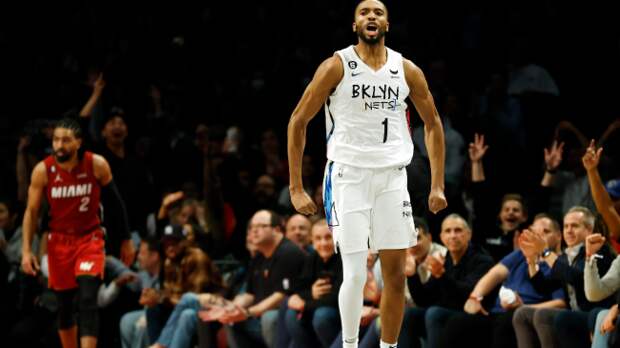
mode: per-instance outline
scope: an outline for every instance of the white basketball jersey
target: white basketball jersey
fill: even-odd
[[[413,146],[406,113],[407,106],[405,100],[409,94],[409,89],[405,79],[403,60],[401,54],[387,48],[387,63],[376,72],[366,65],[356,53],[353,45],[336,52],[343,62],[344,72],[342,80],[327,101],[325,106],[327,141],[327,158],[332,161],[362,168],[380,168],[410,164],[413,153]]]

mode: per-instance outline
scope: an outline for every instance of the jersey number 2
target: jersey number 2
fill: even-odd
[[[78,210],[80,212],[87,212],[88,210],[88,205],[90,202],[90,197],[84,197],[81,199],[81,203]]]
[[[383,144],[384,143],[387,141],[388,129],[388,118],[385,118],[383,122],[382,120],[382,124],[384,125]]]

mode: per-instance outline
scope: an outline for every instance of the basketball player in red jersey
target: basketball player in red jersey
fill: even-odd
[[[42,199],[46,198],[49,206],[48,243],[49,287],[56,291],[59,300],[58,321],[59,335],[64,348],[78,348],[77,335],[78,329],[74,321],[73,304],[76,294],[78,299],[80,343],[83,348],[97,347],[98,322],[97,295],[104,269],[105,258],[104,243],[104,234],[98,214],[100,201],[104,203],[106,221],[113,220],[106,226],[115,233],[123,233],[125,238],[121,250],[121,257],[125,258],[133,252],[124,204],[113,182],[110,168],[106,160],[101,156],[86,151],[81,157],[78,152],[81,145],[81,130],[78,123],[71,119],[63,119],[56,125],[53,135],[53,155],[38,163],[34,168],[28,194],[28,201],[23,223],[22,267],[25,274],[36,275],[39,269],[38,263],[30,248],[32,237],[35,232],[38,221]]]

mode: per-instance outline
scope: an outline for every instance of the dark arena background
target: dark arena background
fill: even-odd
[[[57,298],[47,287],[45,271],[32,278],[21,273],[21,229],[31,172],[52,150],[51,138],[55,121],[68,117],[80,120],[84,135],[83,148],[102,154],[108,161],[125,204],[137,259],[127,267],[117,260],[107,261],[102,293],[114,283],[116,294],[100,304],[99,339],[100,347],[121,347],[124,315],[142,308],[138,273],[146,271],[138,252],[143,241],[153,241],[152,251],[159,249],[167,227],[182,226],[184,238],[206,255],[226,286],[221,295],[231,300],[241,291],[250,254],[246,248],[246,230],[254,213],[264,208],[277,212],[281,219],[276,225],[288,234],[294,211],[288,195],[287,124],[292,112],[319,64],[336,51],[358,41],[351,29],[356,1],[230,1],[129,5],[90,2],[0,5],[0,216],[0,347],[60,347],[56,324]],[[570,188],[574,204],[592,209],[606,232],[615,230],[593,203],[582,159],[592,138],[603,150],[598,169],[604,185],[617,206],[620,172],[620,25],[610,3],[557,1],[447,2],[441,1],[386,1],[390,24],[385,43],[423,69],[444,126],[447,153],[445,190],[449,207],[436,216],[427,211],[427,200],[430,180],[426,150],[421,150],[423,124],[413,107],[409,108],[416,152],[408,172],[413,214],[425,220],[434,242],[440,243],[441,221],[450,214],[457,213],[473,226],[472,243],[484,243],[483,232],[476,229],[484,210],[490,205],[489,225],[498,225],[503,194],[519,193],[532,211],[521,223],[531,222],[538,206],[541,181],[546,171],[555,175],[545,211],[562,223]],[[325,118],[322,109],[309,125],[303,167],[304,187],[320,206],[325,163]],[[232,346],[222,325],[208,326],[195,312],[188,341],[172,347]],[[489,149],[483,159],[488,194],[483,205],[478,202],[468,147],[480,133]],[[560,163],[550,168],[543,151],[564,142]],[[111,259],[119,256],[120,240],[109,230],[105,248]],[[39,223],[35,250],[43,257],[46,217]],[[156,342],[145,334],[143,341],[129,339],[124,347],[146,347]],[[160,285],[168,281],[166,251],[161,253]],[[156,318],[164,326],[173,306]],[[280,340],[263,339],[268,347],[280,347]],[[201,337],[201,329],[213,337]],[[305,247],[312,249],[309,235]],[[490,346],[486,338],[477,343]]]

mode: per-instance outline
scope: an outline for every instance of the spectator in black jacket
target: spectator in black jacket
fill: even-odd
[[[338,310],[338,290],[342,283],[342,265],[340,257],[336,255],[334,245],[332,233],[324,218],[314,223],[311,229],[311,237],[314,250],[310,252],[297,286],[298,291],[288,299],[285,325],[295,347],[329,347],[340,331],[340,322]]]
[[[440,239],[449,251],[445,257],[440,253],[427,256],[425,263],[431,275],[430,279],[425,283],[421,283],[420,277],[410,277],[408,285],[415,302],[420,306],[433,305],[425,310],[425,321],[428,347],[436,347],[444,325],[455,312],[462,311],[463,305],[477,282],[494,264],[492,257],[482,248],[470,243],[472,235],[472,231],[468,224],[460,215],[451,214],[442,221]],[[413,322],[413,326],[422,324]]]
[[[599,302],[591,302],[587,300],[584,290],[584,269],[586,261],[586,250],[584,243],[586,237],[594,232],[595,218],[592,212],[587,208],[577,206],[572,208],[565,214],[563,232],[564,240],[567,246],[563,254],[559,255],[549,249],[540,233],[525,231],[520,240],[521,249],[528,260],[529,273],[533,284],[538,291],[546,292],[559,285],[563,287],[567,296],[566,301],[569,305],[571,310],[546,309],[537,309],[530,307],[518,308],[513,317],[513,323],[517,337],[519,347],[528,347],[540,345],[547,347],[561,346],[566,347],[581,347],[590,345],[589,332],[593,331],[594,319],[600,310],[611,306],[614,299],[613,295]],[[614,257],[612,250],[606,245],[597,252],[601,258],[598,263],[599,275],[603,276],[610,267]],[[535,264],[538,257],[542,258],[552,270],[549,276],[545,276]],[[589,321],[589,315],[594,317]]]

